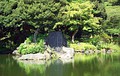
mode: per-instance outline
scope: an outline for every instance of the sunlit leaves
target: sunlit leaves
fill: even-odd
[[[96,17],[94,17],[94,11],[93,13],[94,9],[93,10],[94,6],[91,2],[88,1],[83,3],[76,2],[72,2],[67,5],[63,8],[62,7],[58,16],[61,17],[61,22],[60,19],[57,24],[56,22],[56,25],[59,25],[58,23],[62,23],[60,25],[63,24],[64,26],[67,25],[65,26],[73,25],[69,28],[72,30],[74,29],[74,30],[78,29],[79,25],[80,26],[93,29],[98,29],[100,26],[99,20],[103,19],[102,18]],[[74,26],[76,27],[73,27]]]

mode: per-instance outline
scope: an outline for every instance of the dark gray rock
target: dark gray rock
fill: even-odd
[[[59,52],[60,50],[61,52],[62,46],[67,46],[67,42],[61,31],[53,31],[55,32],[50,32],[48,36],[45,40],[45,44],[51,46],[49,47],[56,49],[54,50]]]

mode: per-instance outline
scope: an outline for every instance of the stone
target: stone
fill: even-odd
[[[64,59],[72,59],[74,56],[74,49],[73,48],[63,47],[62,48],[63,53],[59,54],[59,58]]]
[[[14,50],[12,53],[12,54],[19,55],[20,55],[17,50]]]
[[[72,59],[73,57],[71,54],[67,53],[63,54],[61,54],[59,58],[64,59]]]
[[[101,51],[99,50],[95,50],[96,55],[97,54],[101,53]]]
[[[85,52],[86,55],[90,54],[90,52],[91,51],[87,50]]]
[[[111,54],[112,52],[112,50],[107,50],[107,54]]]
[[[96,52],[93,50],[89,50],[90,54],[94,54]]]
[[[29,54],[23,55],[18,59],[23,60],[45,60],[46,58],[44,54],[38,53],[36,54]]]
[[[46,50],[44,53],[46,60],[52,59],[51,58],[50,52],[49,54]]]
[[[73,48],[65,47],[63,45],[62,50],[63,52],[68,53],[72,55],[74,55],[74,49]]]
[[[67,42],[65,37],[63,35],[61,31],[52,31],[54,32],[50,32],[48,36],[45,40],[45,45],[47,45],[51,47],[52,48],[54,48],[54,50],[60,52],[62,48],[62,46],[67,46]]]
[[[102,49],[101,52],[102,54],[106,54],[106,49]]]

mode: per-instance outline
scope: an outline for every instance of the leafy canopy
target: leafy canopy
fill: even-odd
[[[99,21],[101,18],[99,17],[95,17],[93,11],[94,11],[93,7],[94,9],[94,5],[90,2],[89,1],[82,3],[76,2],[72,2],[65,6],[66,7],[61,8],[61,9],[58,15],[59,19],[57,23],[55,24],[54,28],[56,28],[58,26],[70,26],[69,30],[70,29],[71,30],[75,30],[79,28],[77,27],[82,27],[82,30],[87,30],[98,29],[100,26]]]
[[[65,4],[64,0],[63,1],[47,0],[16,0],[18,1],[13,0],[11,1],[1,1],[0,4],[0,24],[1,24],[7,27],[18,27],[22,25],[24,24],[22,23],[26,23],[35,27],[35,28],[39,28],[47,26],[48,27],[50,27],[55,24],[56,20],[56,17],[58,13],[60,8]]]

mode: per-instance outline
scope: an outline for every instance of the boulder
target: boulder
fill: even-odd
[[[62,46],[67,46],[67,42],[61,31],[52,31],[54,32],[50,32],[48,36],[45,40],[45,44],[51,47],[52,48],[54,48],[54,50],[60,52],[62,48]]]
[[[48,53],[48,51],[45,51],[44,53],[46,60],[47,60],[51,59],[51,55],[52,54]]]
[[[74,49],[73,48],[63,47],[62,48],[63,53],[61,54],[59,54],[59,58],[64,59],[72,59],[74,56]]]
[[[23,60],[45,60],[46,58],[45,54],[38,53],[36,54],[29,54],[23,55],[18,59]]]
[[[17,50],[15,50],[11,53],[15,55],[20,55]]]
[[[67,53],[74,54],[74,49],[73,48],[65,47],[63,45],[62,50],[63,52]]]

